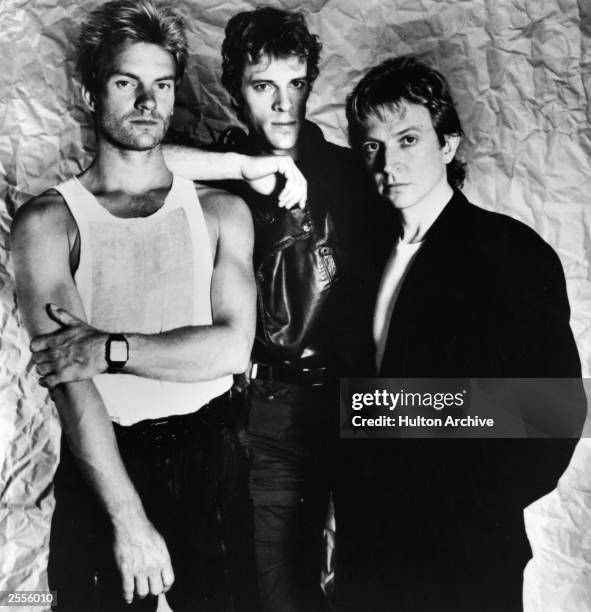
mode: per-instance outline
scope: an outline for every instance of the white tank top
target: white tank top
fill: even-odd
[[[211,300],[211,282],[213,263],[207,226],[193,183],[174,175],[172,186],[161,208],[149,216],[142,218],[119,218],[109,213],[75,177],[54,188],[62,195],[76,222],[80,238],[80,259],[74,279],[82,300],[88,322],[96,328],[114,333],[137,333],[154,334],[189,325],[210,325],[212,321]],[[231,375],[208,381],[188,383],[155,380],[128,374],[101,374],[93,379],[113,421],[127,426],[145,419],[154,419],[193,412],[232,387]]]

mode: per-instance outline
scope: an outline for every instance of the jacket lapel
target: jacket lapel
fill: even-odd
[[[441,297],[441,307],[446,309],[446,280],[467,235],[468,227],[465,212],[469,204],[462,192],[454,191],[454,195],[425,235],[424,241],[403,282],[392,315],[388,332],[388,337],[380,370],[380,376],[398,376],[413,360],[410,355],[421,347],[411,346],[412,338],[404,340],[410,328],[423,323],[416,317],[426,302],[432,303],[435,298]]]

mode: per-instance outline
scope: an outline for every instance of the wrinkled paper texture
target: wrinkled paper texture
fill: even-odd
[[[526,531],[532,547],[533,555],[524,572],[524,609],[549,612],[579,612],[591,609],[590,593],[591,538],[591,423],[588,419],[584,432],[584,437],[579,442],[569,465],[555,489],[526,508],[524,512]],[[586,394],[590,397],[591,381],[586,379]]]
[[[438,67],[449,79],[466,132],[461,154],[469,161],[469,178],[464,191],[477,204],[512,215],[536,229],[558,252],[565,270],[572,311],[572,325],[587,377],[591,374],[591,212],[590,195],[591,4],[585,0],[304,0],[300,2],[273,0],[268,4],[305,11],[311,31],[318,33],[324,45],[320,74],[309,101],[309,117],[319,123],[329,140],[346,144],[346,124],[343,109],[344,97],[368,67],[394,54],[414,53]],[[49,524],[52,508],[51,481],[59,453],[59,427],[54,408],[29,367],[28,338],[22,327],[16,307],[8,241],[11,219],[16,209],[28,199],[82,169],[92,157],[93,135],[89,118],[84,112],[74,64],[73,41],[81,18],[98,3],[84,0],[0,0],[0,177],[0,577],[0,589],[44,589]],[[591,449],[585,440],[570,467],[577,473],[563,478],[558,489],[543,500],[545,511],[530,509],[528,529],[538,557],[528,566],[526,598],[529,610],[591,610],[590,545],[587,534],[591,526]],[[188,73],[178,97],[173,129],[186,137],[206,141],[235,120],[219,80],[223,28],[231,14],[257,6],[255,1],[176,0],[174,5],[187,21],[191,56]],[[552,574],[552,598],[541,597],[541,580]],[[562,517],[569,517],[568,537],[556,535],[563,527]]]

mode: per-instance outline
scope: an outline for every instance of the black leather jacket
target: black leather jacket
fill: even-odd
[[[298,166],[308,181],[308,202],[306,208],[287,211],[277,207],[275,196],[261,196],[240,182],[230,188],[241,195],[250,206],[255,227],[255,247],[254,260],[258,293],[257,329],[253,355],[254,361],[271,365],[289,363],[302,367],[334,366],[343,360],[342,347],[347,334],[354,333],[356,326],[351,297],[354,289],[350,281],[350,265],[360,244],[358,233],[365,183],[350,150],[327,142],[316,125],[306,121],[301,137]],[[244,132],[225,132],[225,148],[245,153],[254,153]]]

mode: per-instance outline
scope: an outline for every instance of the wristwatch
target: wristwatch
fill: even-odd
[[[122,370],[129,358],[129,345],[126,338],[123,334],[110,334],[107,339],[105,345],[105,357],[108,365],[107,372],[110,373],[116,373]]]

